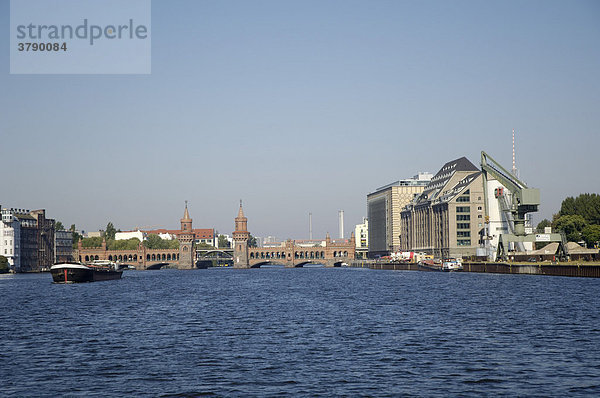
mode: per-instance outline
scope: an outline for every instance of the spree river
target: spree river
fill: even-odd
[[[246,270],[224,269],[193,270],[125,271],[122,280],[72,285],[52,284],[50,274],[0,275],[0,396],[147,396],[178,397],[215,396],[500,396],[600,396],[600,279],[484,274],[315,268],[295,269],[270,268]]]

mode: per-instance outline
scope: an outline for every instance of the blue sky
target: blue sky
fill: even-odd
[[[46,208],[49,216],[86,230],[102,229],[109,220],[123,230],[141,226],[177,227],[187,199],[195,228],[212,227],[230,234],[241,198],[253,235],[303,239],[308,237],[308,212],[312,212],[314,237],[337,233],[337,210],[344,209],[346,233],[366,215],[366,195],[378,187],[421,171],[436,172],[445,162],[465,155],[477,166],[483,149],[510,169],[512,152],[511,131],[517,129],[517,165],[525,182],[541,190],[542,204],[535,223],[557,211],[563,198],[585,192],[600,192],[598,152],[600,143],[600,2],[592,1],[152,1],[152,75],[9,75],[9,0],[0,0],[0,28],[5,34],[0,43],[0,143],[2,150],[1,204],[7,207]]]

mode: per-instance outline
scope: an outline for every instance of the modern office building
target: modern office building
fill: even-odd
[[[420,194],[430,182],[432,177],[432,173],[420,173],[412,178],[397,181],[382,187],[367,195],[367,208],[369,224],[368,241],[368,248],[369,257],[385,256],[400,249],[401,221],[401,212],[404,207],[412,201],[415,196]]]
[[[462,157],[445,164],[431,180],[425,188],[401,213],[401,239],[400,246],[402,251],[411,251],[422,252],[439,257],[456,257],[475,256],[484,230],[485,218],[485,204],[483,178],[481,171],[466,158]]]

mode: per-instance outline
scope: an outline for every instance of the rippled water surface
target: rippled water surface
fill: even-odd
[[[310,269],[262,269],[250,270],[216,269],[188,271],[173,270],[126,272],[122,280],[72,285],[51,284],[51,275],[0,275],[0,363],[2,396],[163,396],[167,397],[222,396],[499,396],[600,396],[600,279],[457,273],[437,273],[314,268]]]

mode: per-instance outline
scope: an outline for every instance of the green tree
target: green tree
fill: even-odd
[[[2,256],[0,256],[0,274],[9,272],[9,267],[8,260],[6,257]]]
[[[588,224],[600,224],[600,195],[596,194],[584,193],[575,198],[569,197],[563,200],[559,214],[559,216],[572,215],[579,215],[583,217]]]
[[[138,248],[140,241],[139,239],[134,237],[126,240],[107,240],[107,248],[110,250],[135,250]]]
[[[204,242],[201,242],[197,244],[196,247],[200,249],[213,249],[214,247]]]
[[[75,250],[78,246],[78,243],[81,238],[81,236],[80,234],[76,232],[76,229],[75,224],[72,224],[70,228],[68,230],[72,232],[73,242],[73,247]]]
[[[221,235],[218,236],[218,247],[221,248],[226,248],[230,247],[229,244],[229,242],[225,236],[221,234]]]
[[[55,231],[63,231],[65,230],[64,226],[61,221],[56,221],[55,226]]]
[[[255,237],[250,234],[249,237],[248,243],[248,247],[253,248],[257,247],[257,242],[256,237]]]
[[[179,249],[179,240],[164,240],[156,234],[149,234],[146,238],[143,243],[146,248],[151,249]]]
[[[102,245],[103,238],[101,237],[93,237],[89,238],[82,238],[82,246],[85,248],[101,247]]]
[[[108,241],[108,239],[114,240],[115,238],[116,230],[112,222],[108,222],[107,227],[106,225],[105,235]]]
[[[552,223],[551,221],[547,219],[543,219],[540,223],[539,222],[536,229],[538,233],[539,232],[543,233],[545,228],[545,227],[549,227],[553,224]]]
[[[565,232],[568,241],[577,242],[582,241],[582,230],[587,226],[586,220],[580,215],[563,215],[558,218],[553,224],[553,228],[560,231],[561,230]]]
[[[585,241],[588,248],[594,248],[600,241],[600,225],[589,225],[584,227],[582,231],[582,236]]]

